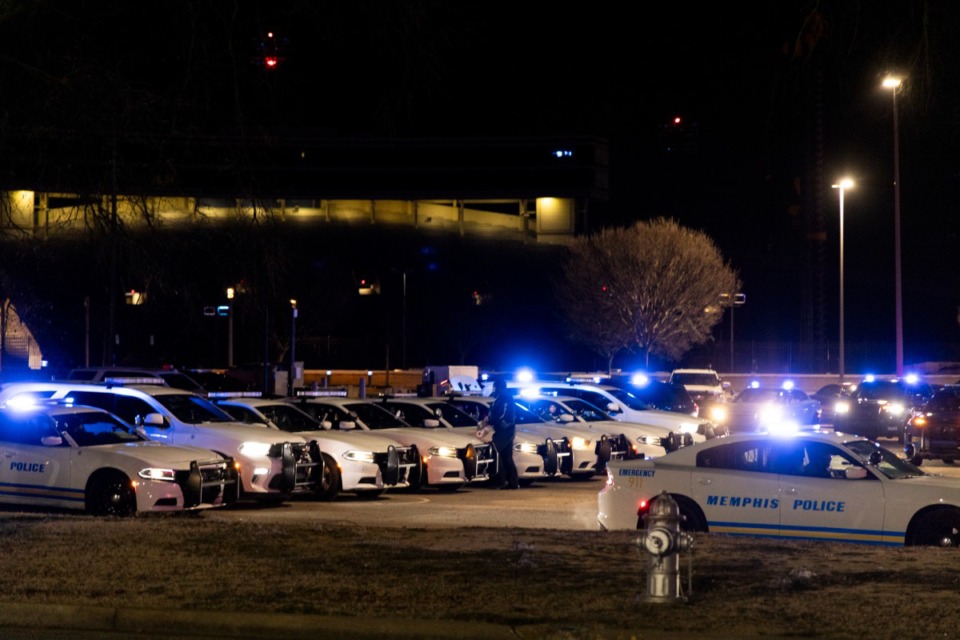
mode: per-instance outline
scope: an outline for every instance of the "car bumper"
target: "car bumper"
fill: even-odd
[[[239,494],[239,480],[237,470],[232,460],[195,462],[191,463],[189,470],[176,471],[174,482],[152,480],[137,478],[135,484],[138,512],[159,512],[196,510],[220,507],[235,502]]]

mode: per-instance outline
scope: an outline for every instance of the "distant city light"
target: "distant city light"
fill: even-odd
[[[553,156],[557,158],[564,158],[573,157],[573,150],[556,150],[552,152]]]

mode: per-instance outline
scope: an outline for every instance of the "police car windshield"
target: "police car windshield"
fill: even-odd
[[[258,407],[262,414],[281,430],[288,432],[316,431],[322,429],[320,423],[311,416],[292,406],[284,404],[270,405]]]
[[[446,402],[439,402],[429,404],[430,409],[437,413],[447,422],[454,427],[477,427],[477,421],[469,415],[463,411]]]
[[[194,424],[216,422],[230,422],[235,421],[230,415],[204,398],[191,394],[186,393],[182,394],[162,394],[154,396],[156,400],[173,414],[179,420],[187,424]]]
[[[867,463],[872,455],[876,457],[879,452],[879,461],[874,468],[887,477],[894,480],[927,475],[917,467],[905,460],[900,458],[894,453],[867,440],[858,440],[846,443],[847,447],[856,453]]]
[[[393,414],[374,404],[365,402],[359,402],[344,406],[351,412],[356,415],[363,425],[370,429],[382,429],[402,427],[408,425],[394,416]]]
[[[616,388],[606,389],[607,393],[608,393],[627,406],[631,409],[636,410],[650,410],[652,407],[632,394],[622,389]]]
[[[142,441],[147,439],[135,432],[128,426],[107,412],[89,411],[55,417],[57,430],[71,437],[79,447],[129,443]]]
[[[612,418],[602,410],[590,403],[580,399],[564,400],[564,405],[573,413],[587,422],[603,421],[612,420]]]
[[[515,420],[515,424],[541,424],[545,421],[540,417],[519,403],[516,403]]]

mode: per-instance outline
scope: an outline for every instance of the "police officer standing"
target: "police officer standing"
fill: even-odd
[[[499,477],[501,484],[501,489],[519,489],[518,474],[513,457],[515,434],[516,408],[515,401],[504,380],[497,378],[494,383],[494,394],[496,399],[490,410],[488,420],[494,432],[492,441],[497,451],[499,460]]]

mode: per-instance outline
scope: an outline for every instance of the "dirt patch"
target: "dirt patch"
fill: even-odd
[[[687,604],[644,604],[646,560],[636,545],[637,533],[502,529],[393,529],[364,527],[344,522],[318,525],[222,522],[195,516],[106,520],[82,516],[0,512],[0,601],[41,603],[273,612],[483,621],[522,626],[530,633],[552,630],[571,638],[608,637],[615,630],[627,630],[638,639],[660,630],[707,637],[872,638],[957,637],[958,550],[878,547],[696,535],[692,554],[682,556],[683,580],[687,584],[688,559],[692,565],[692,586]]]

